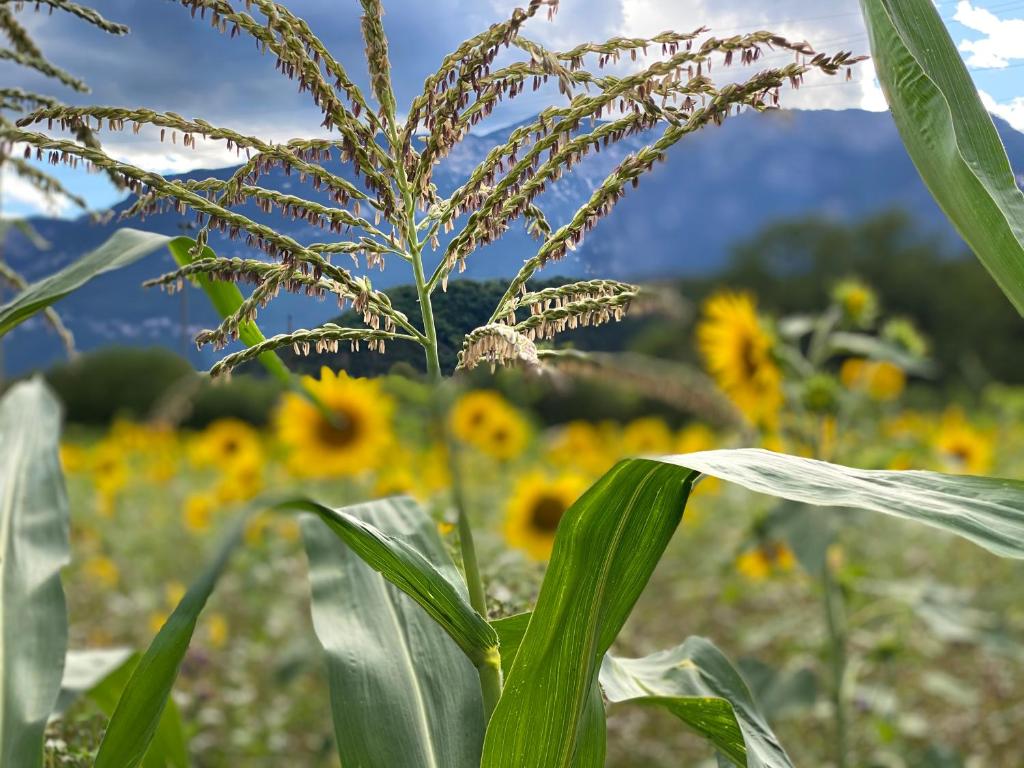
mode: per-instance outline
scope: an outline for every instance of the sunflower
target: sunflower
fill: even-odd
[[[531,557],[538,560],[546,560],[550,556],[557,528],[565,512],[587,488],[587,482],[581,475],[565,474],[552,478],[539,471],[534,471],[523,476],[518,482],[514,492],[506,507],[504,531],[506,540],[511,546],[522,549]]]
[[[866,328],[873,324],[878,314],[878,298],[872,289],[864,283],[856,279],[848,279],[837,284],[833,290],[833,300],[838,304],[847,320],[858,327]]]
[[[693,423],[685,426],[676,434],[674,449],[676,453],[689,453],[714,449],[716,442],[715,435],[711,428],[702,423]]]
[[[195,437],[189,451],[189,458],[195,466],[213,466],[219,469],[229,471],[235,466],[252,464],[262,457],[262,447],[258,431],[246,422],[233,418],[225,418],[214,421]]]
[[[866,393],[873,400],[881,402],[894,400],[903,392],[906,382],[906,375],[900,367],[888,361],[872,361],[861,358],[848,358],[842,364],[840,371],[840,380],[847,389]]]
[[[101,496],[114,497],[127,486],[128,476],[128,470],[123,453],[119,446],[109,440],[105,440],[96,445],[89,459],[89,467],[92,477],[93,484]]]
[[[774,338],[757,314],[755,300],[749,294],[723,293],[712,296],[704,305],[704,317],[697,329],[697,343],[708,369],[720,387],[746,417],[759,426],[770,427],[774,425],[783,402],[781,372],[773,357]]]
[[[453,407],[450,417],[451,430],[459,440],[475,447],[493,458],[500,460],[509,460],[521,454],[527,445],[528,433],[526,423],[517,411],[499,393],[489,390],[477,390],[462,395]]]
[[[946,469],[953,472],[977,475],[985,474],[990,471],[993,461],[993,441],[990,435],[974,427],[968,423],[961,410],[952,407],[944,415],[935,436],[933,443]]]
[[[87,451],[81,446],[75,443],[61,442],[59,450],[59,454],[61,466],[63,470],[66,474],[78,473],[87,469],[89,464]]]
[[[392,425],[393,401],[382,389],[379,382],[350,377],[343,370],[336,374],[326,367],[322,367],[319,380],[304,376],[303,384],[315,401],[294,393],[286,394],[275,416],[277,436],[291,451],[290,468],[299,475],[311,477],[354,476],[377,468],[383,461],[387,447],[392,444]]]
[[[603,474],[612,464],[618,452],[617,448],[613,453],[612,446],[618,446],[620,442],[616,439],[617,428],[609,423],[597,425],[580,419],[566,424],[557,431],[547,452],[547,459],[554,467],[575,469],[592,476]]]
[[[193,533],[205,533],[211,527],[216,500],[208,494],[192,494],[186,498],[182,514],[182,519],[186,529]]]
[[[109,557],[102,555],[97,555],[86,560],[83,566],[84,574],[88,580],[99,584],[108,589],[116,588],[120,580],[120,571],[116,563]]]
[[[700,423],[692,423],[682,428],[676,435],[673,450],[677,453],[690,453],[714,449],[716,444],[715,434],[707,425]],[[692,491],[695,496],[704,496],[716,494],[720,490],[721,480],[705,475]],[[695,516],[693,509],[687,509],[687,517],[692,520]]]
[[[673,441],[672,433],[664,421],[656,417],[644,417],[632,421],[626,425],[622,432],[621,441],[622,452],[628,456],[639,456],[668,453],[671,449]]]
[[[749,580],[756,581],[764,580],[773,574],[791,572],[795,566],[796,562],[794,553],[785,543],[772,541],[763,543],[742,553],[736,560],[736,567],[738,572]]]
[[[407,494],[415,496],[417,489],[416,473],[413,468],[414,464],[414,458],[410,452],[400,446],[395,446],[389,453],[389,461],[376,476],[373,491],[374,496],[380,498]]]
[[[227,504],[247,501],[253,498],[263,490],[265,480],[263,469],[263,458],[261,453],[251,453],[243,457],[239,456],[226,470],[219,480],[213,492],[218,501]]]
[[[207,638],[211,647],[218,649],[222,648],[228,643],[230,629],[229,622],[223,614],[219,613],[213,613],[206,618],[207,632]]]

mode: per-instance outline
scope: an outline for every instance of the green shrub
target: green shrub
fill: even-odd
[[[44,376],[62,401],[68,421],[85,424],[105,424],[119,416],[134,419],[146,418],[168,394],[171,388],[196,375],[190,363],[175,353],[162,348],[135,348],[114,346],[86,353],[71,361],[51,368]]]

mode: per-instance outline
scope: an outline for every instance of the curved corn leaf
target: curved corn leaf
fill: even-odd
[[[658,458],[661,462],[689,468],[767,495],[818,506],[859,508],[923,523],[963,537],[1000,556],[1024,559],[1024,482],[1011,480],[920,471],[862,470],[760,449],[735,449],[706,451]]]
[[[128,649],[104,649],[96,650],[68,651],[61,691],[54,715],[62,715],[80,697],[89,697],[109,718],[115,710],[119,699],[141,656]],[[160,719],[156,732],[142,763],[143,768],[186,768],[190,765],[184,727],[179,710],[173,699],[169,698]]]
[[[249,514],[241,514],[233,524],[214,558],[193,583],[171,615],[164,624],[133,671],[118,701],[103,738],[94,764],[95,768],[133,768],[141,763],[158,729],[180,666],[189,645],[199,616],[235,549],[242,540],[242,533]]]
[[[457,587],[422,554],[403,539],[388,534],[352,514],[345,508],[335,510],[308,499],[292,499],[276,504],[278,509],[293,509],[316,514],[360,558],[397,588],[417,602],[451,637],[476,666],[496,662],[497,637],[493,629],[471,606],[463,590]]]
[[[617,658],[607,653],[601,666],[600,682],[606,696],[611,703],[635,703],[663,707],[714,744],[721,754],[741,768],[792,768],[791,762],[757,707],[745,682],[724,654],[708,640],[700,637],[690,637],[680,646],[639,659]]]
[[[199,274],[194,277],[220,316],[225,318],[233,314],[240,307],[244,300],[240,290],[235,283],[215,280],[206,275]],[[271,350],[260,354],[258,360],[268,372],[284,383],[291,384],[291,374],[276,352]],[[194,260],[191,252],[196,243],[192,238],[181,236],[170,240],[168,248],[179,267],[189,264]],[[239,338],[247,348],[267,340],[255,322],[247,320],[240,323],[238,327]],[[201,258],[216,258],[215,251],[204,245]]]
[[[0,401],[0,765],[33,768],[42,765],[44,728],[59,693],[67,641],[66,605],[59,572],[69,559],[67,499],[58,462],[59,405],[40,379],[15,385]]]
[[[710,641],[695,636],[676,648],[639,659],[619,659],[609,653],[604,656],[592,694],[588,716],[600,715],[600,725],[590,734],[589,743],[601,745],[600,762],[579,762],[572,765],[603,765],[605,740],[604,701],[662,705],[705,737],[738,765],[760,768],[792,765],[756,705],[747,686],[728,660]],[[510,668],[526,633],[531,615],[528,611],[491,622],[500,637],[503,668]],[[581,734],[581,749],[585,743]]]
[[[1024,193],[1019,189],[1003,145],[932,0],[861,0],[878,77],[908,152],[934,198],[1019,312],[1024,313]]]
[[[620,462],[591,488],[563,515],[546,578],[500,699],[487,727],[482,768],[519,768],[526,765],[556,768],[574,765],[588,711],[601,660],[624,623],[679,522],[696,473],[662,463],[641,459]]]
[[[303,515],[302,528],[309,563],[314,627],[326,656],[335,734],[342,765],[388,768],[474,768],[479,765],[484,729],[483,704],[476,670],[452,639],[414,602],[366,564],[317,516]],[[468,600],[467,590],[437,533],[435,523],[409,498],[379,500],[347,508],[348,514],[408,543],[427,558],[454,589]]]
[[[168,243],[170,238],[164,235],[127,228],[117,231],[99,247],[78,259],[56,273],[30,285],[0,308],[0,336],[38,312],[55,303],[99,274],[126,266],[149,254]]]

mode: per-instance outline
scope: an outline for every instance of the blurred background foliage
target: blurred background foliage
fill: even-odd
[[[911,387],[911,401],[933,405],[951,398],[970,403],[990,384],[1024,384],[1024,357],[1016,353],[1024,342],[1020,319],[981,266],[963,247],[921,232],[907,215],[894,211],[848,224],[817,217],[780,221],[735,245],[725,267],[719,273],[658,283],[657,289],[678,297],[683,311],[650,314],[598,329],[581,329],[564,335],[568,344],[582,350],[628,351],[691,364],[698,362],[692,340],[694,310],[710,292],[725,287],[753,292],[762,310],[779,315],[807,312],[825,305],[836,282],[855,275],[874,288],[887,315],[911,318],[926,337],[943,340],[930,351],[936,365],[927,387]],[[70,422],[96,425],[108,423],[115,417],[142,418],[170,408],[188,426],[201,426],[223,414],[261,425],[280,388],[252,365],[226,385],[208,383],[183,358],[164,348],[107,347],[51,368],[45,375],[65,403]],[[663,402],[596,378],[550,381],[531,379],[513,371],[475,371],[469,379],[477,384],[496,387],[515,402],[532,407],[546,424],[586,417],[599,409],[611,420],[627,420],[645,414],[658,414],[677,421],[682,417]],[[456,280],[437,309],[442,366],[453,366],[463,333],[485,321],[504,289],[501,281]],[[423,370],[418,348],[394,344],[385,356],[344,350],[332,356],[283,354],[289,367],[315,375],[325,363],[356,376],[374,376],[386,373],[415,377]],[[411,316],[417,312],[415,291],[407,285],[388,292],[397,307]],[[556,276],[538,287],[565,282]]]

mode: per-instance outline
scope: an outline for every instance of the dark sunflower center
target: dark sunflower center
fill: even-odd
[[[740,342],[740,363],[744,378],[749,380],[755,377],[759,367],[758,355],[754,339],[750,336],[743,336]]]
[[[321,443],[331,448],[343,448],[348,446],[356,440],[360,431],[358,421],[349,413],[342,411],[334,411],[332,419],[320,418],[317,425],[317,437]]]
[[[971,456],[971,452],[970,447],[965,444],[955,444],[950,452],[954,459],[962,463],[967,463]]]
[[[223,447],[224,453],[228,455],[232,455],[237,452],[240,447],[238,441],[234,438],[229,438],[223,443]]]
[[[566,506],[562,499],[553,495],[542,495],[535,502],[531,511],[530,524],[535,529],[547,533],[554,533],[557,529],[559,523],[566,510]]]

